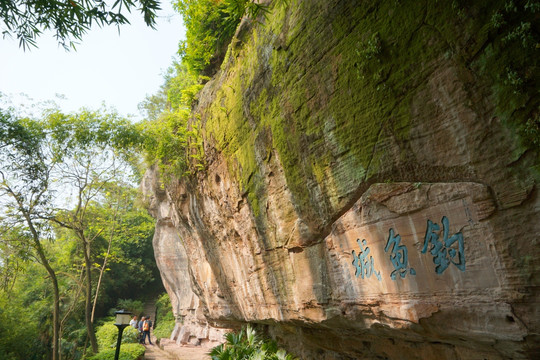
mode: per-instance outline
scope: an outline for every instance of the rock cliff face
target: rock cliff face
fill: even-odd
[[[154,244],[158,265],[177,314],[179,342],[217,340],[225,327],[237,327],[246,322],[256,323],[302,359],[354,359],[365,358],[416,359],[518,359],[539,356],[540,327],[538,242],[540,201],[536,187],[538,152],[521,145],[516,133],[502,123],[494,87],[485,72],[495,48],[494,39],[484,26],[495,5],[461,8],[439,2],[372,2],[322,1],[296,1],[274,10],[263,24],[242,22],[220,72],[202,89],[195,112],[199,115],[206,159],[206,170],[162,185],[155,169],[148,172],[143,185],[157,223]]]

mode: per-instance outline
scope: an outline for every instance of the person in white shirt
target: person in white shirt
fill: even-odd
[[[133,317],[130,322],[130,326],[131,326],[136,329],[137,329],[137,316],[133,316]]]

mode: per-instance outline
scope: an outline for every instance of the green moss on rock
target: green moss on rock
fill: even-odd
[[[350,201],[356,190],[379,172],[383,162],[380,154],[373,158],[382,133],[391,135],[398,142],[406,142],[410,137],[412,100],[426,84],[429,76],[445,62],[468,70],[472,65],[495,92],[498,112],[518,124],[533,121],[528,131],[538,123],[538,94],[533,91],[538,79],[537,60],[530,60],[536,50],[526,49],[526,58],[516,60],[522,48],[511,44],[509,52],[505,52],[501,38],[514,31],[517,25],[509,25],[505,33],[495,33],[490,27],[491,16],[505,6],[503,1],[469,3],[437,1],[382,1],[359,4],[353,1],[338,1],[330,5],[326,1],[292,2],[290,6],[276,8],[262,26],[254,25],[252,35],[240,46],[230,47],[224,74],[225,78],[206,114],[206,132],[215,142],[215,146],[227,157],[230,168],[246,193],[255,215],[260,216],[260,201],[266,195],[262,163],[272,148],[277,152],[297,210],[302,218],[312,219],[317,227],[323,226],[331,214]],[[525,76],[525,85],[519,93],[509,94],[519,84],[519,80],[503,79],[496,74],[510,66],[520,76]],[[268,136],[260,137],[260,132],[268,132]],[[512,24],[520,23],[512,18]]]

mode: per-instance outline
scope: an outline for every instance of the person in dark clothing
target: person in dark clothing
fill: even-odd
[[[154,345],[153,344],[151,341],[150,334],[150,329],[152,328],[152,324],[153,325],[150,317],[146,317],[145,321],[143,322],[142,327],[143,334],[142,341],[141,343],[145,345],[146,343],[146,338],[147,336],[150,345]]]
[[[142,344],[143,338],[143,324],[145,320],[145,318],[146,317],[142,316],[140,321],[139,322],[138,321],[137,328],[139,332],[139,337],[138,339],[140,344]]]

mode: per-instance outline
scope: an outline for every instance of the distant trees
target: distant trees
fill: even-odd
[[[36,46],[36,38],[45,30],[52,30],[59,43],[66,48],[74,46],[74,41],[81,40],[82,36],[89,30],[92,25],[121,25],[130,23],[124,14],[135,8],[142,13],[145,23],[154,28],[156,13],[160,9],[158,0],[118,0],[114,1],[96,0],[77,0],[61,1],[39,0],[1,0],[0,5],[0,23],[4,23],[1,29],[4,36],[10,36],[15,35],[24,49],[30,46]]]
[[[114,113],[103,111],[83,111],[67,115],[55,110],[46,112],[42,119],[35,120],[18,118],[10,110],[0,110],[0,258],[0,273],[5,290],[16,285],[17,271],[26,269],[29,265],[24,263],[24,259],[34,258],[45,268],[52,293],[52,315],[52,359],[60,359],[62,329],[69,325],[69,317],[83,313],[87,337],[95,354],[98,350],[93,324],[100,289],[104,287],[111,289],[114,284],[106,281],[105,273],[118,266],[116,282],[119,288],[132,287],[139,289],[135,281],[140,282],[141,287],[153,280],[156,266],[152,258],[151,238],[153,233],[153,221],[147,213],[136,206],[135,166],[131,161],[136,150],[144,142],[145,136],[140,127]],[[78,306],[83,300],[84,306]]]
[[[9,235],[15,231],[23,236],[14,238],[4,238],[6,245],[23,243],[18,246],[25,247],[30,246],[35,252],[36,258],[47,271],[53,290],[53,337],[52,342],[53,360],[58,359],[59,323],[59,313],[60,295],[56,271],[52,267],[41,241],[46,238],[49,224],[42,218],[48,214],[51,197],[50,187],[51,183],[51,173],[55,167],[56,158],[49,156],[44,147],[46,135],[38,123],[27,119],[18,120],[9,112],[1,112],[0,117],[0,162],[1,166],[0,175],[0,215],[1,225]]]
[[[57,209],[54,214],[49,215],[48,219],[60,226],[69,229],[79,241],[84,261],[85,287],[85,318],[88,334],[93,352],[97,354],[98,346],[93,327],[92,311],[93,307],[92,256],[92,246],[96,237],[109,230],[104,227],[96,231],[92,231],[91,225],[94,215],[91,210],[92,204],[97,203],[104,198],[103,193],[108,185],[116,181],[129,181],[129,169],[126,163],[122,158],[122,151],[135,145],[139,139],[137,129],[126,120],[120,119],[114,114],[98,112],[83,111],[73,115],[66,115],[59,112],[54,112],[48,115],[44,124],[50,140],[50,151],[52,156],[58,160],[57,167],[57,181],[66,189],[70,189],[73,194],[73,208],[63,209]],[[117,218],[107,224],[113,232]]]

